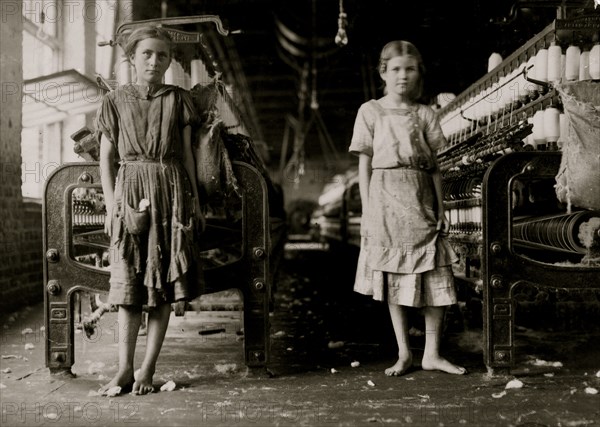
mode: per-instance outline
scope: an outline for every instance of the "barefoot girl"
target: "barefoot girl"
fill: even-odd
[[[195,227],[202,225],[191,145],[191,123],[195,115],[187,92],[175,86],[162,84],[162,79],[171,61],[171,38],[166,30],[156,27],[142,27],[132,32],[124,48],[125,53],[135,69],[136,83],[124,85],[106,95],[97,116],[97,128],[101,136],[100,164],[102,185],[108,213],[106,228],[111,237],[111,267],[109,303],[118,305],[118,353],[119,367],[116,376],[99,391],[104,392],[115,386],[121,387],[123,392],[131,390],[133,394],[146,394],[153,391],[153,375],[169,321],[172,302],[192,299],[199,294],[195,271]],[[147,344],[144,358],[134,378],[134,357],[143,304],[148,306]],[[121,162],[115,177],[113,166],[116,158]]]
[[[417,102],[421,95],[424,69],[420,53],[411,43],[404,41],[393,41],[384,46],[380,55],[379,72],[386,89],[382,98],[364,103],[358,111],[349,152],[359,156],[359,184],[363,210],[361,247],[355,285],[355,291],[388,303],[390,313],[399,349],[398,361],[384,372],[388,375],[401,375],[412,365],[412,353],[409,346],[406,307],[422,307],[426,325],[426,342],[422,365],[424,370],[439,370],[454,374],[465,374],[465,369],[452,363],[440,356],[439,351],[445,306],[456,303],[456,299],[451,264],[456,261],[456,256],[444,236],[449,224],[445,217],[442,199],[441,178],[436,159],[436,150],[446,143],[434,111],[430,108]]]

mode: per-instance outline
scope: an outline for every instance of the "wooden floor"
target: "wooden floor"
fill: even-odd
[[[247,370],[242,355],[243,327],[239,311],[215,311],[187,312],[182,318],[173,315],[154,378],[156,389],[173,380],[176,389],[143,396],[124,395],[112,398],[96,396],[95,391],[117,371],[117,339],[114,334],[115,313],[106,313],[100,324],[100,335],[92,341],[77,333],[75,378],[51,376],[44,365],[43,305],[39,304],[4,316],[1,345],[1,384],[2,426],[66,425],[70,426],[123,425],[235,425],[416,425],[433,426],[466,425],[483,426],[534,425],[593,426],[600,418],[600,394],[589,394],[600,389],[600,329],[555,332],[527,327],[517,327],[518,366],[510,377],[488,377],[481,354],[481,332],[467,306],[449,312],[443,352],[449,359],[468,368],[469,374],[461,377],[418,369],[424,342],[420,313],[412,312],[411,346],[415,357],[413,369],[403,377],[386,377],[382,371],[394,362],[395,345],[386,307],[351,291],[352,263],[333,260],[321,253],[288,252],[278,285],[272,323],[272,357],[267,370]],[[507,383],[517,378],[523,387],[506,389]],[[138,364],[141,360],[146,337],[140,337]]]

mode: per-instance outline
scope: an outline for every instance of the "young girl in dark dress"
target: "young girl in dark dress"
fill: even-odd
[[[101,136],[100,164],[102,185],[108,213],[106,228],[111,237],[110,289],[108,302],[118,306],[118,353],[119,367],[116,376],[100,390],[101,394],[118,385],[124,391],[131,389],[133,394],[145,394],[153,391],[152,379],[170,317],[171,303],[181,300],[190,300],[198,295],[196,229],[203,226],[195,177],[195,165],[191,145],[191,125],[195,117],[193,105],[186,91],[176,86],[162,84],[163,77],[171,62],[171,38],[166,30],[156,27],[143,27],[132,32],[123,50],[134,67],[137,78],[135,84],[127,84],[106,95],[97,116],[97,128]],[[144,359],[139,370],[134,371],[134,355],[143,305],[148,306],[147,345]],[[115,177],[114,168],[115,158],[121,161]]]

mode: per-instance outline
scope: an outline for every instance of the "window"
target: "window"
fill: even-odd
[[[116,13],[118,6],[117,0],[107,0],[96,2],[97,7],[96,26],[96,45],[101,42],[107,42],[113,39],[115,31]],[[107,46],[96,46],[96,72],[107,79],[112,79],[113,55],[114,48]]]
[[[25,80],[44,75],[50,74],[59,70],[60,48],[60,43],[58,39],[58,23],[61,19],[60,5],[59,0],[24,0],[22,7],[24,25],[23,36],[23,76]]]
[[[51,74],[59,70],[61,59],[61,54],[59,37],[59,24],[61,17],[60,7],[62,3],[58,0],[24,0],[22,4],[23,26],[23,80],[26,81],[41,76]],[[42,195],[43,184],[45,179],[43,170],[45,166],[44,145],[45,136],[55,134],[57,130],[55,124],[34,126],[28,126],[28,119],[24,113],[21,139],[22,165],[22,193],[24,197],[39,199]],[[29,90],[25,84],[24,91],[24,109],[36,101],[25,95]]]
[[[23,24],[23,115],[21,141],[22,163],[22,196],[41,199],[45,180],[54,169],[64,162],[82,161],[73,151],[74,143],[70,138],[71,134],[85,126],[91,126],[94,114],[101,101],[101,94],[95,95],[96,86],[93,71],[83,76],[84,70],[92,70],[107,77],[111,75],[113,47],[102,47],[89,52],[85,51],[85,38],[73,39],[72,34],[92,34],[93,42],[107,41],[113,38],[118,0],[23,0],[22,6]]]

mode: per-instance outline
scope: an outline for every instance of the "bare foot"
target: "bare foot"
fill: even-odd
[[[388,376],[399,376],[406,372],[412,365],[412,352],[407,355],[401,355],[396,363],[392,367],[385,369],[385,374]]]
[[[466,374],[467,370],[463,367],[453,364],[444,358],[440,356],[434,357],[426,357],[424,356],[422,360],[422,370],[437,370],[452,374],[461,375]]]
[[[152,384],[153,379],[154,369],[151,370],[143,367],[135,372],[135,380],[131,393],[138,395],[143,395],[154,392],[154,388]]]
[[[134,382],[133,374],[132,370],[125,370],[117,372],[117,373],[110,382],[100,387],[97,394],[103,395],[107,395],[108,390],[114,387],[121,387],[121,393],[126,393],[130,391]]]

